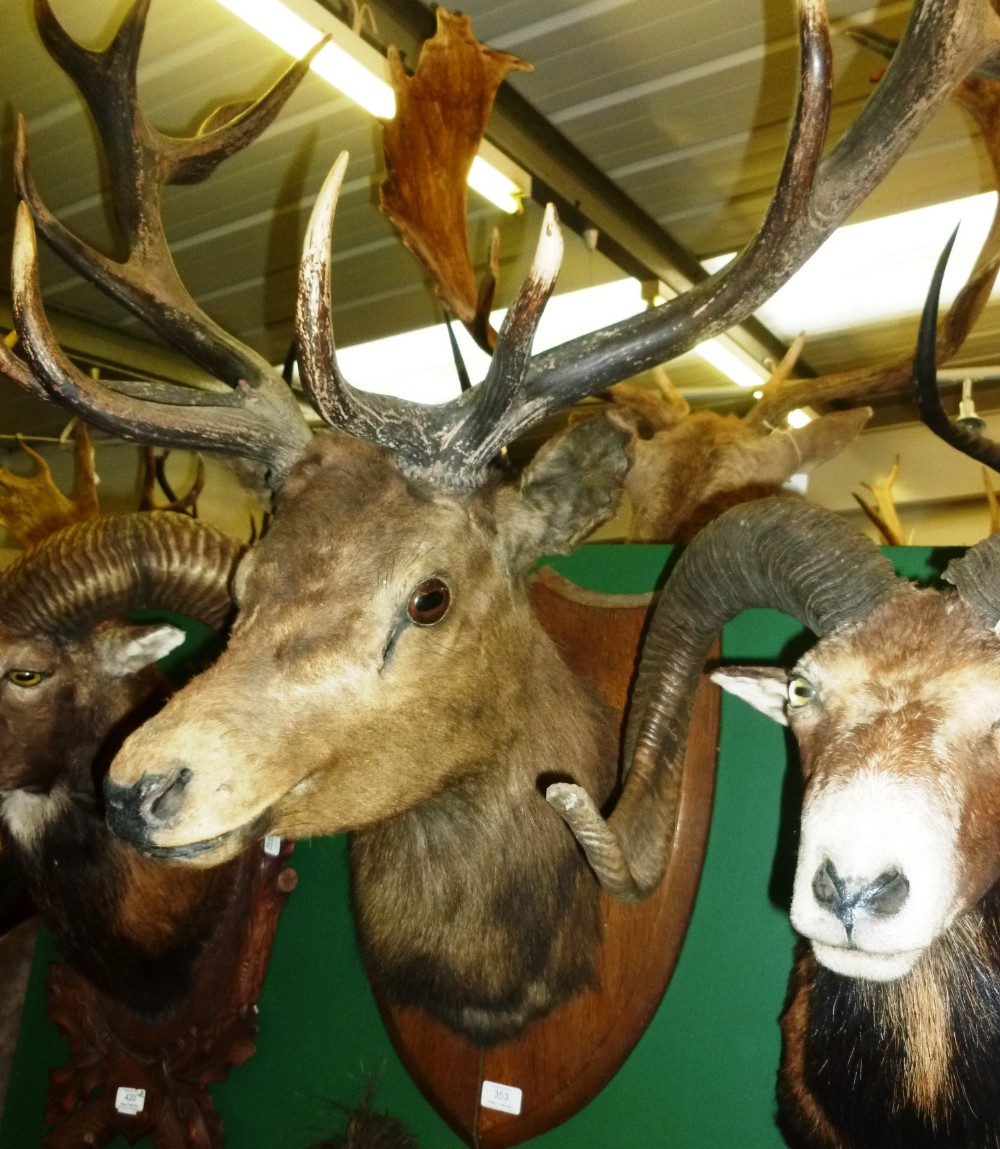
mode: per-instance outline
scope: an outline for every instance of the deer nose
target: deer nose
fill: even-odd
[[[869,883],[846,882],[839,874],[832,860],[826,859],[816,872],[812,884],[813,894],[819,904],[834,914],[843,924],[850,942],[856,919],[867,917],[890,917],[899,912],[908,897],[909,884],[904,874],[896,868],[885,871]]]
[[[144,775],[138,782],[128,785],[119,784],[106,777],[104,785],[107,818],[110,828],[119,836],[140,846],[150,844],[155,831],[169,825],[184,804],[187,789],[193,775],[191,769],[185,766],[179,766],[170,772]]]

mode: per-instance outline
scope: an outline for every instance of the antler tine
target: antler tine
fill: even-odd
[[[349,158],[348,153],[342,152],[325,180],[310,216],[299,272],[296,317],[297,349],[302,388],[315,410],[329,424],[407,455],[412,453],[413,441],[421,420],[421,408],[407,401],[357,390],[350,385],[342,374],[337,361],[331,314],[331,254],[334,216]]]
[[[10,381],[23,390],[32,394],[38,398],[48,400],[49,396],[45,389],[32,373],[27,364],[14,353],[10,344],[4,339],[0,339],[0,376],[6,377]],[[12,334],[16,336],[16,331]]]
[[[102,51],[88,51],[75,42],[58,22],[47,0],[35,0],[35,20],[47,50],[77,85],[93,115],[113,171],[119,176],[110,187],[119,220],[131,244],[146,235],[150,223],[149,206],[165,183],[196,183],[208,177],[221,162],[245,147],[271,124],[307,72],[313,59],[328,41],[321,38],[306,55],[292,64],[272,87],[255,100],[230,104],[210,115],[192,137],[170,137],[152,127],[137,101],[136,71],[150,0],[137,0],[124,18],[110,45]]]
[[[830,55],[827,23],[821,0],[804,0],[800,5],[800,38],[803,62],[799,102],[789,148],[774,202],[757,234],[740,256],[719,273],[655,309],[563,345],[535,358],[527,384],[528,397],[541,399],[538,417],[673,357],[742,320],[754,310],[809,257],[881,179],[927,120],[968,72],[1000,50],[1000,19],[986,0],[917,0],[898,51],[882,80],[852,126],[825,159],[819,163],[830,103]]]
[[[564,242],[555,207],[550,203],[546,208],[532,266],[516,298],[508,310],[497,337],[489,369],[483,382],[470,393],[465,416],[449,439],[441,461],[444,468],[462,473],[481,474],[504,445],[516,439],[522,427],[535,422],[533,406],[525,401],[525,388],[534,338],[546,304],[555,286],[563,258]]]
[[[94,118],[114,177],[110,186],[116,217],[123,231],[129,256],[122,264],[105,257],[63,227],[43,203],[27,170],[25,132],[20,123],[14,169],[20,197],[30,205],[38,227],[51,247],[76,270],[147,323],[155,331],[231,387],[241,378],[252,388],[275,386],[273,369],[263,359],[218,326],[196,304],[178,277],[160,219],[160,192],[166,183],[193,183],[205,178],[225,159],[247,145],[270,124],[304,76],[322,41],[304,58],[294,63],[269,91],[220,126],[187,138],[170,137],[152,128],[139,105],[136,88],[136,66],[150,0],[138,0],[127,15],[110,45],[102,51],[87,51],[74,42],[57,21],[46,0],[35,0],[36,19],[46,48],[76,83]]]
[[[209,395],[174,386],[139,382],[118,385],[134,402],[126,405],[71,375],[66,379],[42,375],[66,360],[41,348],[50,341],[37,298],[21,314],[34,316],[32,365],[43,389],[109,431],[129,437],[155,433],[155,442],[166,445],[207,446],[249,456],[271,465],[275,485],[308,442],[309,433],[296,401],[278,374],[262,357],[218,326],[199,308],[177,275],[160,219],[160,194],[165,183],[194,183],[208,176],[223,160],[248,144],[269,125],[304,75],[323,42],[289,68],[270,90],[251,103],[229,106],[224,114],[213,114],[193,137],[172,138],[151,128],[137,101],[136,66],[150,0],[136,0],[109,46],[101,51],[87,51],[70,38],[53,14],[47,0],[35,0],[36,19],[46,48],[76,82],[95,119],[112,173],[111,194],[129,253],[123,263],[99,253],[64,227],[42,202],[28,169],[24,121],[19,123],[14,167],[18,190],[48,244],[75,269],[231,389],[227,395]],[[214,409],[209,418],[241,408],[239,419],[224,417],[217,427],[196,433],[179,411],[193,402]],[[239,433],[227,448],[223,443],[235,430]],[[268,443],[278,451],[269,457]],[[20,384],[36,391],[27,379]]]
[[[908,354],[888,363],[871,365],[814,379],[788,381],[777,387],[765,385],[762,399],[747,413],[746,422],[752,426],[774,425],[796,407],[839,400],[863,398],[877,393],[901,392],[911,388],[915,358]],[[990,229],[967,281],[956,296],[938,335],[937,359],[944,362],[958,351],[988,300],[1000,266],[1000,206],[998,202]],[[995,186],[1000,187],[1000,91],[996,82],[967,77],[952,94],[975,119],[981,131],[993,173]],[[896,43],[880,37],[880,46],[891,55]],[[861,42],[869,43],[867,35]]]
[[[356,390],[347,381],[338,367],[331,317],[331,259],[333,220],[349,157],[342,152],[326,180],[309,219],[300,271],[296,325],[303,391],[326,423],[393,450],[403,471],[433,477],[437,483],[458,490],[479,487],[494,456],[519,433],[521,426],[534,423],[533,405],[525,402],[524,391],[533,339],[545,305],[552,292],[561,263],[563,243],[555,208],[548,206],[532,268],[502,325],[488,373],[482,384],[447,403],[431,407]]]
[[[20,203],[17,211],[12,262],[12,292],[15,321],[31,371],[45,385],[48,395],[98,427],[125,438],[167,446],[180,446],[236,454],[266,463],[276,477],[283,476],[304,450],[310,432],[296,409],[296,422],[267,418],[266,395],[253,395],[246,386],[216,395],[209,419],[201,402],[187,407],[167,406],[114,391],[75,367],[60,349],[45,316],[38,280],[37,247],[33,218],[26,204]],[[204,400],[204,394],[192,390],[192,397]]]

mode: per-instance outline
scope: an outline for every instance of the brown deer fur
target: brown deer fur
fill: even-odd
[[[566,548],[610,512],[626,461],[623,432],[599,420],[583,424],[539,453],[517,490],[502,485],[462,499],[404,479],[384,450],[334,434],[320,437],[286,484],[273,527],[236,573],[236,591],[241,607],[228,649],[191,690],[168,704],[153,735],[137,730],[118,757],[117,780],[191,761],[184,806],[149,842],[159,854],[216,864],[267,830],[293,837],[350,830],[361,943],[372,975],[403,1003],[420,1004],[477,1041],[496,1042],[592,981],[598,886],[539,792],[540,780],[573,774],[607,797],[617,774],[617,723],[608,708],[568,670],[531,610],[522,584],[538,555]],[[438,626],[407,625],[405,610],[411,589],[433,574],[448,581],[453,605]],[[287,579],[286,555],[296,554],[297,578]]]
[[[757,427],[736,416],[709,411],[691,412],[680,394],[664,378],[658,394],[634,384],[617,384],[608,393],[634,430],[633,463],[625,482],[632,511],[631,540],[684,543],[730,506],[777,493],[794,473],[809,470],[835,456],[858,436],[871,415],[870,407],[820,416],[803,427],[773,430]]]

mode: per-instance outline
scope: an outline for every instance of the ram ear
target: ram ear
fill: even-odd
[[[786,711],[788,674],[786,670],[774,667],[733,666],[719,668],[710,673],[710,679],[728,692],[744,700],[767,717],[783,725],[788,725]]]
[[[182,644],[185,638],[184,630],[169,624],[156,624],[140,626],[112,625],[100,631],[95,637],[95,653],[99,664],[106,673],[121,677],[135,673],[164,657]]]

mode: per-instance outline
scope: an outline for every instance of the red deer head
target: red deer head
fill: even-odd
[[[37,0],[42,36],[84,90],[110,155],[114,192],[130,256],[117,264],[70,235],[46,209],[28,174],[25,132],[20,132],[16,169],[21,197],[13,276],[17,327],[27,357],[49,395],[111,431],[148,442],[229,452],[257,461],[278,495],[274,526],[243,563],[235,583],[241,611],[228,649],[214,667],[127,742],[112,768],[106,789],[112,826],[149,852],[206,866],[220,862],[266,831],[292,836],[354,830],[353,865],[362,941],[374,973],[398,1001],[422,1004],[478,1042],[497,1041],[588,983],[597,929],[596,884],[539,791],[546,781],[572,777],[605,801],[616,783],[615,724],[566,668],[529,609],[524,580],[538,555],[570,548],[612,509],[627,462],[624,432],[603,419],[586,421],[541,451],[516,486],[499,483],[495,463],[501,448],[554,411],[675,355],[751,314],[868,193],[963,74],[1000,45],[1000,22],[985,0],[919,3],[895,63],[851,129],[821,163],[830,97],[830,50],[824,12],[818,0],[799,5],[803,64],[799,105],[777,193],[758,234],[729,268],[662,306],[532,359],[533,334],[558,272],[562,243],[554,210],[547,210],[532,271],[507,315],[485,381],[454,401],[432,408],[355,390],[338,370],[330,314],[332,216],[348,161],[341,156],[317,199],[301,264],[297,338],[304,389],[331,432],[312,437],[277,373],[218,329],[183,291],[166,251],[156,206],[162,181],[203,175],[232,150],[237,120],[188,141],[158,137],[135,106],[133,74],[145,4],[139,3],[106,53],[82,52]],[[226,389],[191,399],[183,387],[103,386],[73,368],[55,344],[44,317],[36,271],[35,226],[68,261],[215,373]],[[658,718],[657,681],[676,652],[655,642],[647,650],[626,741],[631,775],[646,775],[667,751]],[[675,811],[668,800],[630,856],[649,855],[632,870],[597,864],[603,880],[627,897],[647,893],[669,849]]]

